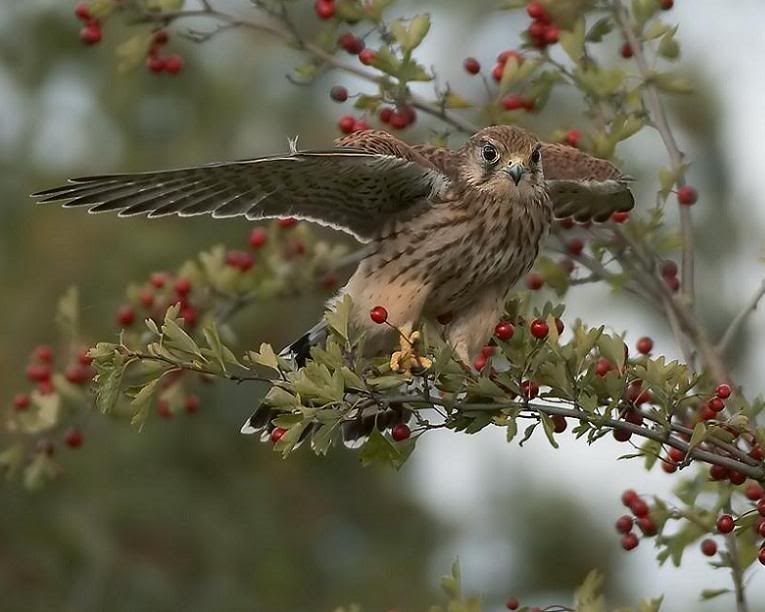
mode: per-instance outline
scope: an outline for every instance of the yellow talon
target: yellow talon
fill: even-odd
[[[411,371],[416,368],[423,369],[428,369],[433,365],[430,359],[416,355],[414,351],[414,345],[421,336],[420,332],[414,330],[408,337],[402,333],[400,339],[400,346],[401,350],[395,352],[391,355],[390,364],[391,370],[395,372],[404,371],[407,375],[411,375]]]

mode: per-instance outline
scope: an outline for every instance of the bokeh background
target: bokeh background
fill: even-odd
[[[487,610],[498,610],[510,593],[540,605],[565,601],[590,568],[606,570],[609,600],[614,605],[665,592],[667,610],[728,610],[731,602],[697,603],[700,589],[727,585],[727,575],[711,569],[698,551],[690,548],[682,570],[656,567],[650,540],[628,555],[621,550],[611,524],[622,511],[618,496],[625,487],[667,495],[677,478],[659,471],[645,475],[639,463],[615,460],[623,450],[605,439],[592,449],[567,437],[556,452],[540,436],[523,449],[505,444],[502,431],[485,431],[475,437],[435,432],[421,441],[411,461],[399,472],[360,467],[354,455],[341,449],[320,460],[303,451],[284,462],[268,448],[238,434],[238,427],[264,390],[220,385],[204,390],[202,412],[194,418],[153,419],[141,434],[96,414],[83,421],[86,443],[78,453],[61,449],[64,478],[34,494],[11,482],[0,487],[0,609],[10,611],[326,610],[355,601],[368,610],[422,610],[437,598],[438,578],[459,555],[467,590],[483,596]],[[121,40],[120,26],[108,24],[104,44],[88,50],[79,43],[71,1],[4,1],[0,17],[0,402],[24,388],[23,369],[31,347],[55,338],[54,301],[72,284],[81,289],[85,331],[91,339],[115,338],[114,313],[126,285],[158,270],[170,269],[212,244],[244,245],[249,228],[241,221],[119,219],[31,205],[26,194],[72,175],[178,166],[285,151],[288,138],[299,133],[302,147],[325,146],[336,134],[335,121],[346,109],[328,100],[328,89],[339,82],[356,91],[366,86],[341,74],[324,75],[311,86],[294,86],[284,77],[301,59],[272,40],[242,33],[223,34],[201,46],[176,41],[187,65],[176,78],[158,78],[144,70],[116,72],[113,42]],[[747,298],[764,272],[760,262],[765,211],[761,182],[765,151],[763,4],[759,1],[677,0],[669,18],[680,23],[681,65],[697,81],[697,93],[670,103],[681,143],[694,163],[690,178],[702,195],[694,210],[699,258],[700,305],[716,333]],[[516,47],[526,18],[493,11],[494,2],[411,1],[398,3],[401,13],[430,11],[434,27],[419,56],[465,94],[481,96],[481,85],[461,70],[462,58],[472,54],[488,67],[499,50]],[[567,315],[630,330],[628,339],[654,335],[658,351],[677,356],[667,329],[639,304],[595,287],[572,292]],[[323,295],[308,295],[298,300],[258,307],[241,317],[242,346],[286,342],[320,315]],[[656,136],[647,130],[618,149],[626,169],[636,177],[641,205],[649,205],[657,188],[656,171],[663,158]],[[734,357],[740,380],[752,396],[762,391],[764,317],[757,313],[738,340]],[[529,123],[543,137],[558,128],[585,127],[578,98],[558,89],[548,109]],[[440,125],[422,117],[405,138],[420,142]],[[308,31],[315,27],[308,0],[296,2],[298,23]],[[765,597],[765,571],[756,571],[750,582],[754,603]],[[618,39],[602,50],[620,63]],[[219,0],[220,5],[248,7],[246,2]]]

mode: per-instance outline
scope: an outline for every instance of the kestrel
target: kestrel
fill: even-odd
[[[486,342],[501,315],[510,289],[531,268],[553,216],[605,222],[613,212],[630,210],[634,203],[627,178],[615,165],[564,145],[542,143],[532,133],[515,126],[494,126],[480,130],[456,151],[427,145],[409,145],[384,131],[366,130],[338,139],[333,150],[295,151],[285,155],[174,170],[77,178],[64,186],[32,194],[42,202],[67,201],[64,206],[87,206],[91,212],[116,211],[121,216],[145,214],[149,216],[210,214],[216,218],[243,216],[251,220],[273,217],[297,217],[342,230],[369,244],[365,258],[334,300],[350,294],[353,302],[352,325],[365,333],[368,350],[383,351],[395,344],[397,333],[389,326],[373,324],[369,316],[370,308],[383,305],[390,321],[407,339],[422,318],[451,313],[452,319],[445,329],[446,338],[462,361],[468,363]],[[327,336],[321,323],[289,348],[299,361],[308,357],[310,347]],[[411,359],[403,340],[401,356]],[[253,417],[252,425],[265,425]]]

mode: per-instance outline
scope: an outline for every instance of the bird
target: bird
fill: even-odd
[[[349,280],[327,304],[330,310],[346,295],[352,299],[350,325],[365,335],[365,350],[376,354],[401,344],[391,361],[392,368],[422,364],[408,350],[417,337],[417,329],[424,318],[451,317],[443,332],[456,357],[467,365],[491,336],[513,286],[531,269],[554,217],[583,221],[605,221],[615,212],[626,212],[634,207],[631,179],[612,163],[563,144],[545,143],[527,129],[512,125],[496,125],[480,129],[455,150],[428,144],[411,145],[382,130],[362,130],[337,139],[333,148],[299,151],[292,143],[288,154],[171,170],[74,178],[66,185],[31,194],[39,203],[64,202],[64,207],[87,207],[90,212],[117,212],[121,217],[145,214],[150,218],[176,214],[182,217],[205,214],[218,218],[243,216],[250,220],[293,216],[344,231],[366,245],[365,255]],[[327,338],[327,325],[323,320],[284,350],[301,365],[310,355],[310,348]],[[259,411],[245,423],[244,432],[269,431],[269,414]],[[370,317],[371,308],[384,307],[389,325],[377,325]]]

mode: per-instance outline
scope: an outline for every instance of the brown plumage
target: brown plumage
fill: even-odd
[[[423,316],[454,315],[445,332],[457,355],[467,363],[490,336],[511,288],[531,267],[553,215],[605,221],[613,212],[630,210],[634,203],[625,178],[613,164],[562,145],[542,144],[534,135],[518,127],[496,126],[480,130],[456,151],[425,145],[410,146],[386,132],[368,130],[340,138],[334,150],[305,152],[170,171],[75,178],[69,185],[33,194],[43,202],[66,201],[65,206],[87,206],[91,212],[116,211],[121,215],[211,214],[215,217],[244,216],[250,219],[293,216],[336,227],[369,244],[368,254],[338,296],[349,294],[354,302],[353,324],[366,333],[369,350],[390,352],[396,340],[389,327],[372,324],[368,312],[377,304],[386,307],[391,323],[407,331],[414,329]],[[302,354],[320,334],[316,329],[300,341]]]

